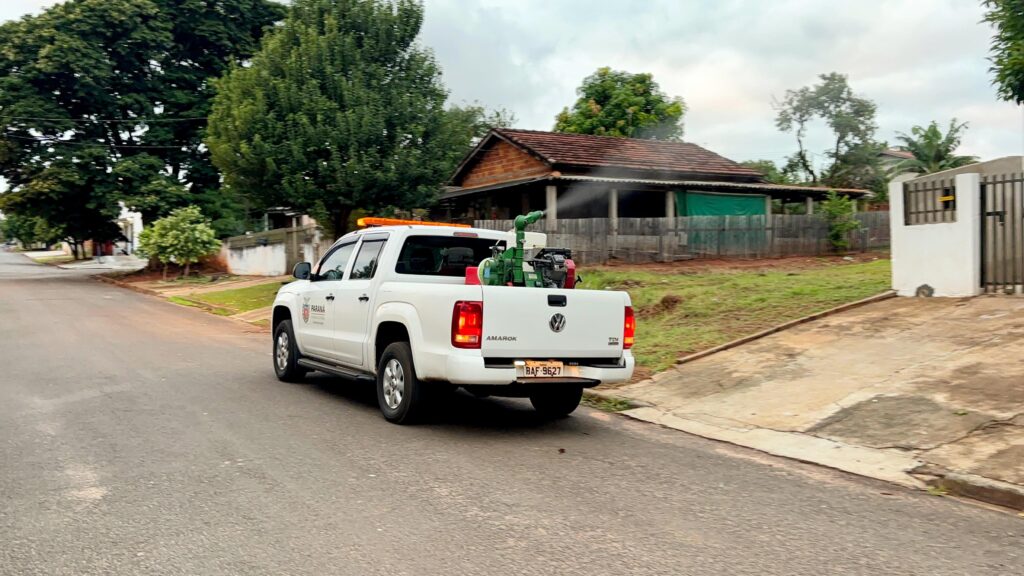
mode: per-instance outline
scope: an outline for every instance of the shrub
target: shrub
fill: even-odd
[[[195,206],[175,209],[169,216],[158,220],[141,232],[139,240],[138,253],[142,256],[160,261],[164,267],[164,279],[166,279],[168,262],[173,262],[184,266],[184,276],[189,276],[191,264],[220,250],[220,243],[209,220],[203,216],[199,208]]]
[[[827,199],[821,203],[821,210],[829,226],[828,239],[834,250],[838,252],[846,251],[849,247],[848,234],[861,228],[860,222],[856,220],[853,201],[847,197],[838,195],[833,189],[828,194]]]

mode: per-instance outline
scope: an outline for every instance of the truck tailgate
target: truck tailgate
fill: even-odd
[[[622,292],[590,290],[570,290],[493,286],[483,286],[483,332],[482,353],[485,358],[555,359],[568,358],[617,358],[621,356],[625,308],[629,303],[628,295]]]

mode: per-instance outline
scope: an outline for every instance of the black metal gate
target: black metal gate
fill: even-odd
[[[981,280],[986,293],[1021,293],[1024,286],[1024,174],[983,176],[981,186]]]

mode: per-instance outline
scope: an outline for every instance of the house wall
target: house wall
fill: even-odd
[[[955,175],[956,203],[956,222],[906,225],[904,214],[904,183],[894,182],[889,184],[892,270],[892,285],[900,296],[915,296],[921,287],[931,287],[934,296],[947,297],[973,296],[981,293],[980,270],[980,174],[961,174]]]
[[[496,145],[485,152],[473,168],[468,172],[459,185],[465,188],[487,185],[499,182],[544,175],[551,172],[550,166],[503,141],[498,141]]]

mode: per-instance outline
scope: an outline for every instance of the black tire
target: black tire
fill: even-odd
[[[573,412],[580,404],[583,390],[581,386],[560,386],[530,394],[530,400],[536,411],[546,418],[564,418]]]
[[[275,328],[272,343],[272,358],[276,376],[281,380],[287,382],[298,382],[302,380],[308,371],[297,365],[299,354],[294,334],[290,320],[282,320]]]
[[[380,410],[388,421],[398,424],[409,424],[420,418],[424,409],[427,393],[425,384],[416,377],[410,345],[406,342],[396,342],[391,344],[384,350],[377,368],[377,393]]]

